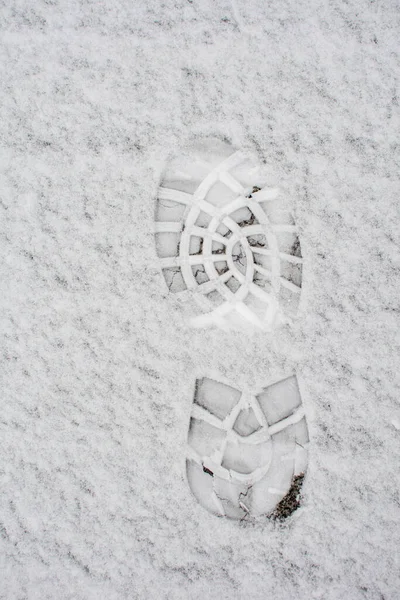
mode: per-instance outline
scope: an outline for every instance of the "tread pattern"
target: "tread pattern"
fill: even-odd
[[[295,314],[301,290],[302,262],[299,240],[294,222],[289,212],[282,209],[277,199],[279,191],[276,187],[259,186],[257,178],[249,185],[256,167],[253,161],[241,152],[232,152],[230,147],[228,156],[219,161],[215,160],[204,168],[204,159],[201,166],[208,173],[200,179],[181,172],[164,180],[158,192],[155,228],[157,252],[166,282],[171,292],[194,296],[204,313],[193,319],[193,326],[206,326],[213,324],[222,327],[243,324],[269,328],[284,313]],[[185,191],[193,178],[196,182],[194,191]]]
[[[290,491],[293,480],[306,471],[308,458],[308,430],[296,376],[294,375],[268,386],[255,396],[207,378],[197,380],[188,436],[187,475],[189,485],[198,502],[210,512],[218,516],[239,519],[271,514]]]

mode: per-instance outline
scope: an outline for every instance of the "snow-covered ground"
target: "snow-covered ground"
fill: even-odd
[[[7,600],[138,600],[169,599],[397,600],[400,595],[400,479],[399,266],[399,102],[400,8],[397,1],[167,0],[81,0],[4,0],[0,11],[1,280],[0,527],[0,598]],[[200,136],[218,136],[244,152],[252,152],[273,173],[292,207],[300,236],[303,261],[302,301],[296,322],[271,331],[236,331],[189,328],[195,303],[181,301],[168,290],[159,263],[153,230],[157,192],[168,158]],[[301,506],[287,521],[235,521],[211,515],[194,499],[186,478],[187,439],[197,377],[227,382],[234,388],[257,390],[296,372],[310,439],[308,469],[303,485]]]

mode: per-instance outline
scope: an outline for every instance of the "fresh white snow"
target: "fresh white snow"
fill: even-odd
[[[196,600],[270,599],[298,600],[398,600],[400,585],[400,505],[399,242],[399,6],[397,0],[286,0],[167,0],[163,1],[5,0],[0,10],[0,252],[1,381],[0,426],[0,598],[7,600]],[[254,152],[293,209],[301,243],[303,270],[300,310],[295,322],[270,331],[236,331],[189,328],[197,305],[167,290],[153,234],[157,194],[168,161],[197,139],[215,135],[246,154]],[[186,479],[187,437],[197,378],[225,382],[237,390],[257,390],[296,372],[310,437],[308,470],[303,484],[301,507],[283,524],[260,518],[254,524],[216,517],[206,511],[193,497]]]

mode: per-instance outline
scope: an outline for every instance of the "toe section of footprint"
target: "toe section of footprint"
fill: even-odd
[[[161,268],[169,292],[195,298],[200,310],[191,323],[198,327],[214,325],[224,328],[260,327],[270,328],[297,312],[302,284],[302,257],[296,225],[290,212],[279,198],[279,189],[269,183],[256,159],[234,149],[229,143],[216,139],[206,139],[186,150],[167,165],[157,196],[155,214],[155,242]]]
[[[287,518],[299,505],[299,493],[302,481],[307,468],[309,436],[296,375],[292,375],[265,388],[255,395],[208,378],[197,379],[189,427],[186,465],[188,483],[194,496],[202,507],[218,516],[241,520],[264,515],[278,519]]]

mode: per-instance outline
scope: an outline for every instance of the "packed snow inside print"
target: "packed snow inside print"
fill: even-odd
[[[309,439],[307,426],[296,376],[293,375],[268,386],[257,394],[242,392],[228,385],[206,378],[197,381],[188,434],[187,476],[190,487],[198,502],[211,513],[233,519],[243,519],[273,514],[279,504],[290,492],[294,482],[301,480],[307,468]]]
[[[302,259],[296,226],[290,212],[279,199],[279,189],[268,185],[257,160],[233,149],[229,143],[216,139],[207,139],[197,143],[188,152],[169,163],[159,189],[156,208],[156,246],[166,283],[170,291],[182,296],[193,295],[204,313],[193,318],[192,324],[199,327],[213,325],[223,328],[234,327],[252,327],[270,328],[296,312],[300,297],[302,278]]]

